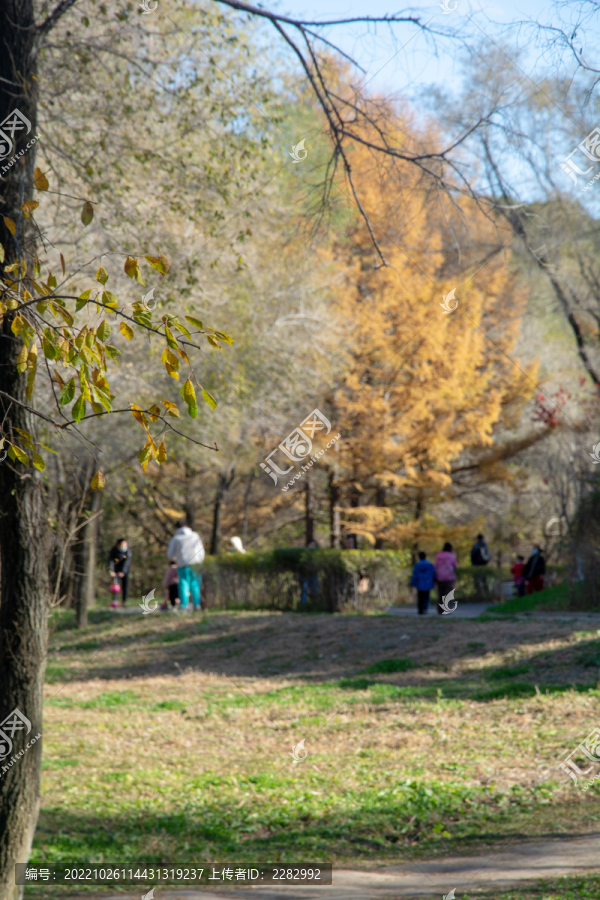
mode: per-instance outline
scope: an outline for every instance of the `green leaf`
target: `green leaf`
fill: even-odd
[[[105,318],[98,326],[96,334],[98,339],[104,344],[110,335],[111,331],[110,325]]]
[[[74,420],[78,423],[82,419],[85,414],[86,408],[86,402],[83,396],[80,396],[74,405],[72,409],[72,413]]]
[[[192,324],[193,325],[201,330],[204,328],[203,323],[200,319],[194,317],[186,316],[185,315],[186,320]]]
[[[166,256],[162,255],[156,257],[148,256],[148,255],[144,257],[148,263],[157,271],[163,275],[166,275],[170,267],[170,264]]]
[[[176,329],[182,333],[187,337],[190,338],[191,334],[187,328],[187,327],[178,322],[173,322],[173,328]]]
[[[52,360],[60,356],[60,350],[55,345],[51,343],[44,334],[42,345],[43,351],[46,358]]]
[[[34,384],[36,375],[36,367],[30,369],[27,379],[26,392],[26,399],[31,400],[33,393]]]
[[[195,418],[197,417],[197,404],[195,392],[193,384],[189,378],[188,378],[180,390],[180,394],[187,404],[190,417]]]
[[[65,385],[62,390],[59,401],[60,405],[62,406],[66,405],[72,401],[74,397],[75,391],[75,380],[73,376]]]
[[[107,344],[104,348],[106,353],[109,357],[115,361],[121,355],[121,351],[116,347],[112,345]]]
[[[93,397],[97,398],[97,399],[107,411],[111,411],[112,407],[111,401],[109,395],[102,390],[98,385],[90,384],[89,386],[91,390]],[[99,405],[97,402],[95,405]],[[93,410],[96,412],[99,410]]]
[[[217,402],[212,396],[209,392],[204,389],[202,391],[202,397],[205,402],[214,410],[217,406]]]
[[[83,307],[87,305],[87,301],[88,301],[91,294],[91,289],[83,291],[77,300],[76,305],[76,312],[79,312]]]
[[[92,222],[94,214],[93,204],[89,201],[85,201],[82,209],[81,216],[81,220],[85,227],[86,227]]]
[[[96,280],[104,286],[108,280],[109,276],[107,270],[100,266],[96,274]]]
[[[41,471],[45,470],[45,462],[43,458],[34,450],[32,450],[33,465],[37,469]]]
[[[172,349],[178,350],[178,346],[177,342],[172,333],[169,327],[165,323],[165,334],[167,341],[168,346]]]
[[[118,306],[118,301],[116,295],[110,291],[103,291],[101,299],[103,304],[108,307],[116,309]]]
[[[49,452],[54,453],[52,454],[58,455],[57,452],[48,446],[38,441],[38,445]]]
[[[138,454],[138,459],[145,473],[148,463],[152,457],[152,445],[149,441]]]

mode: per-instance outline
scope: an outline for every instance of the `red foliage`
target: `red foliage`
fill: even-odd
[[[540,422],[550,428],[555,428],[561,424],[561,413],[569,399],[571,399],[571,395],[562,385],[557,392],[550,398],[538,393],[536,400],[536,407],[531,418],[533,422]]]

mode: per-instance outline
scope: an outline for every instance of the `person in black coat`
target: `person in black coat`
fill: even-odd
[[[544,581],[545,571],[545,560],[541,549],[539,545],[535,545],[532,554],[526,563],[523,575],[526,585],[526,593],[529,594],[543,590],[545,585]]]
[[[132,555],[126,539],[122,538],[117,540],[115,544],[111,549],[109,555],[109,569],[112,577],[118,577],[120,581],[122,592],[122,605],[125,606],[128,595],[128,579]]]

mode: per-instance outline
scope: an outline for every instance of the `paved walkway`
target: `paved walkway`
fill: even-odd
[[[425,861],[367,871],[334,868],[332,885],[316,887],[304,885],[245,888],[241,887],[234,890],[195,889],[155,887],[156,900],[222,900],[226,898],[241,900],[356,900],[398,900],[402,898],[417,897],[439,900],[455,888],[458,900],[465,891],[500,891],[540,880],[600,871],[600,832],[581,837],[522,843],[477,856],[455,856],[429,862]],[[130,889],[129,894],[137,900],[145,891]],[[104,900],[124,900],[122,894]]]

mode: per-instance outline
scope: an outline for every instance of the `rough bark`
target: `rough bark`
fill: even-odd
[[[210,551],[211,555],[217,555],[220,550],[221,526],[221,509],[224,497],[232,482],[235,476],[235,471],[230,473],[224,472],[219,472],[213,512],[213,522],[211,540],[211,547]]]
[[[88,626],[88,609],[95,605],[96,583],[97,544],[98,522],[98,513],[100,509],[101,495],[99,491],[92,491],[88,514],[90,518],[82,530],[83,560],[82,584],[76,609],[77,626],[82,629]]]
[[[341,492],[340,487],[336,479],[336,471],[329,472],[329,503],[330,525],[330,546],[334,549],[339,549],[341,532],[340,523],[340,508]]]
[[[310,475],[307,473],[305,484],[305,542],[307,546],[314,538],[314,499]]]
[[[42,697],[48,629],[49,587],[48,567],[49,531],[45,513],[41,473],[6,458],[0,465],[0,567],[0,723],[16,708],[31,722],[31,732],[16,731],[12,751],[0,766],[0,900],[14,900],[24,892],[14,884],[14,863],[28,861],[39,812],[42,739],[25,749],[28,742],[42,732]],[[0,217],[0,238],[9,264],[24,256],[30,269],[34,246],[32,229],[20,215],[21,204],[32,197],[35,148],[26,145],[37,132],[36,34],[32,0],[5,0],[0,6],[0,123],[16,109],[31,123],[31,130],[15,131],[11,152],[0,163],[0,214],[19,224],[15,239]],[[21,342],[11,331],[12,311],[3,316],[0,330],[0,420],[2,433],[13,439],[16,427],[35,435],[35,425],[31,413],[7,399],[6,395],[26,405],[26,376],[17,374],[16,364]]]
[[[386,507],[386,487],[383,485],[378,485],[376,491],[376,495],[375,502],[376,506],[381,507]],[[378,537],[375,543],[375,549],[383,549],[384,543],[384,538]]]

